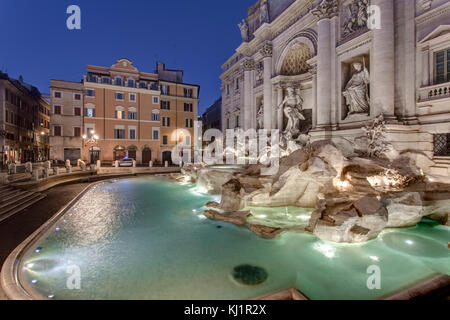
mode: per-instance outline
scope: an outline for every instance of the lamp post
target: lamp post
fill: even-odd
[[[88,137],[87,135],[83,135],[84,145],[85,147],[89,145],[89,151],[90,163],[93,164],[94,164],[95,160],[93,158],[94,151],[94,147],[98,142],[99,138],[97,134],[96,136],[94,129],[90,131],[90,136]]]

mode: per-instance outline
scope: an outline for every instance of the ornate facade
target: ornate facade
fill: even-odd
[[[365,136],[364,127],[382,114],[385,120],[385,136],[398,152],[414,149],[424,152],[436,162],[435,173],[449,174],[450,154],[450,3],[446,0],[396,0],[272,0],[264,1],[260,0],[248,10],[248,17],[240,24],[243,41],[234,54],[222,65],[223,130],[239,127],[245,130],[252,128],[278,129],[283,133],[293,123],[292,117],[300,109],[299,120],[294,132],[307,130],[312,140],[331,139],[349,153]],[[292,103],[285,104],[290,94]]]

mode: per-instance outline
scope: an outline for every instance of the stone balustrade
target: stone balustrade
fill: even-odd
[[[445,83],[443,84],[436,85],[420,88],[419,91],[420,101],[427,101],[445,98],[450,98],[450,83]]]

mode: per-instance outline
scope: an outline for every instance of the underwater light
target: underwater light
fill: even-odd
[[[38,253],[42,250],[42,247],[37,247],[39,248],[36,248],[35,252]]]
[[[39,281],[35,279],[31,280],[32,285],[33,284],[35,284]]]
[[[321,253],[327,258],[329,259],[333,259],[336,255],[336,248],[329,244],[319,242],[313,245],[313,248]]]
[[[194,212],[194,213],[198,211],[195,209],[193,209],[192,212]]]
[[[56,231],[60,231],[60,227],[56,227]]]
[[[374,261],[380,262],[378,261],[380,261],[379,257],[375,256],[370,256],[369,258]]]
[[[30,269],[33,268],[34,264],[32,263],[30,263],[26,265],[26,268]]]
[[[414,242],[410,240],[406,240],[405,242],[409,245],[413,245],[414,243]]]
[[[49,299],[52,299],[56,296],[53,294],[49,295],[48,296]]]
[[[267,215],[261,214],[262,215],[258,215],[257,217],[263,219],[267,218]]]

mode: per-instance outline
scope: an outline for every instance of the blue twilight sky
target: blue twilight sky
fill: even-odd
[[[163,0],[70,0],[0,0],[0,69],[16,79],[22,74],[25,82],[35,85],[43,93],[49,93],[49,79],[79,81],[85,73],[86,64],[110,66],[119,58],[129,58],[140,71],[153,72],[157,61],[165,62],[168,69],[184,69],[184,82],[197,84],[201,86],[199,115],[220,96],[220,81],[221,65],[229,58],[240,43],[240,33],[237,25],[246,14],[247,10],[257,0]],[[66,26],[67,15],[66,10],[71,3],[81,7],[81,30],[68,30]]]

